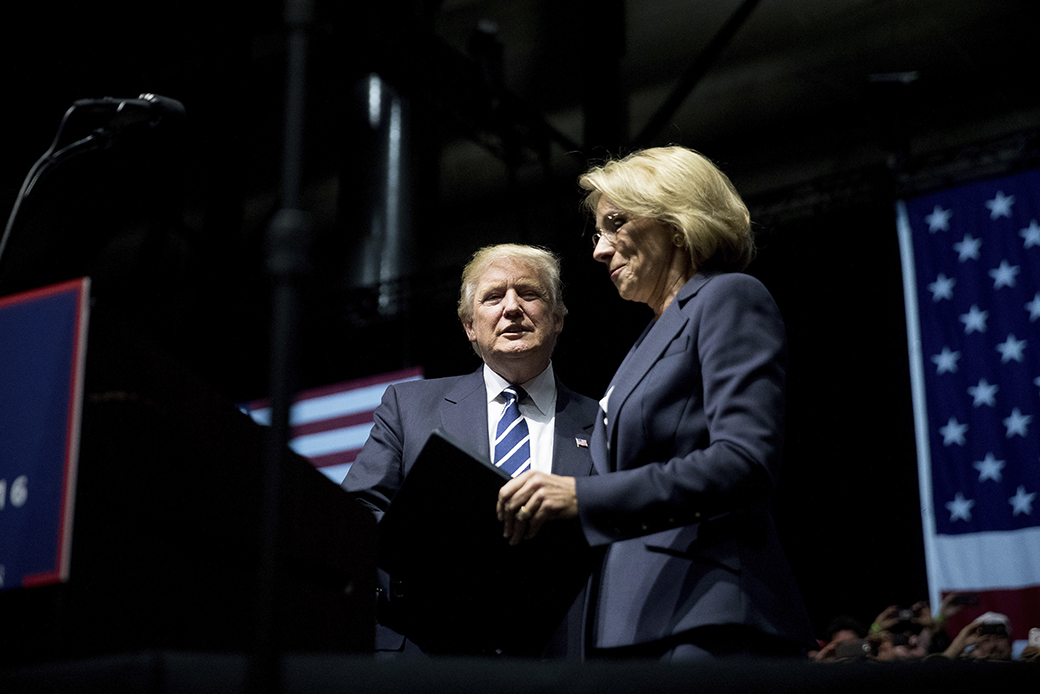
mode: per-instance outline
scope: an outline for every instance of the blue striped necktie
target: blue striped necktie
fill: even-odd
[[[497,426],[494,450],[494,463],[514,477],[530,468],[530,438],[527,423],[519,411],[518,401],[526,395],[522,388],[510,385],[501,392],[506,399],[506,406]]]

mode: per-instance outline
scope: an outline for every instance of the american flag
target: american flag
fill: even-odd
[[[1023,638],[1030,627],[1040,626],[1040,428],[1040,171],[1029,171],[1009,177],[974,183],[896,203],[903,269],[926,557],[932,605],[936,607],[941,595],[950,591],[980,591],[981,605],[963,612],[951,628],[962,625],[987,609],[1009,615],[1016,638]]]
[[[290,411],[290,448],[307,458],[329,478],[340,484],[363,446],[373,425],[373,411],[378,406],[387,387],[393,383],[423,379],[423,370],[417,367],[298,392]],[[270,425],[271,410],[269,400],[259,400],[239,406],[257,422]]]

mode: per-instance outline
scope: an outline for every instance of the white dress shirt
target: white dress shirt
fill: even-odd
[[[557,395],[553,368],[551,363],[544,371],[533,379],[519,385],[528,395],[519,402],[520,411],[527,423],[530,436],[530,447],[532,458],[531,469],[546,473],[552,473],[552,462],[555,415]],[[483,370],[487,399],[489,450],[494,452],[494,443],[497,426],[505,407],[505,399],[501,394],[502,390],[511,384],[485,364]]]

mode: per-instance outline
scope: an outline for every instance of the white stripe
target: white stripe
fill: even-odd
[[[946,590],[1011,589],[1037,585],[1037,578],[1040,574],[1040,552],[1036,551],[1040,544],[1040,528],[1033,527],[1007,532],[991,532],[946,536],[938,536],[934,538],[937,557],[935,576],[929,575],[930,582]],[[975,557],[987,557],[986,561],[974,561]]]
[[[522,417],[519,417],[513,421],[501,435],[496,439],[495,443],[496,447],[519,423],[522,419]]]
[[[529,441],[530,435],[526,436],[512,448],[509,452],[502,456],[497,464],[498,466],[502,465],[527,442]]]
[[[392,384],[418,380],[422,380],[421,375],[398,380],[391,381],[299,401],[292,406],[290,412],[290,425],[299,425],[336,417],[350,415],[373,410],[378,406],[387,387]],[[249,413],[255,421],[265,425],[270,423],[270,407],[255,409]]]
[[[927,413],[921,336],[916,285],[916,271],[911,229],[905,201],[899,200],[896,205],[897,227],[903,278],[905,313],[906,317],[913,412],[917,452],[919,487],[926,568],[930,605],[938,605],[941,601],[941,591],[952,588],[939,579],[940,573],[933,502],[928,417]]]
[[[522,466],[512,473],[511,477],[517,477],[531,467],[531,461],[530,457]]]
[[[362,448],[373,426],[373,423],[366,423],[298,437],[291,440],[290,447],[299,454],[307,457],[311,457]]]
[[[344,464],[328,466],[319,469],[319,471],[338,484],[341,484],[353,463],[346,463]]]

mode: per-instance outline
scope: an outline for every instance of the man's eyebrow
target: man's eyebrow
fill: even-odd
[[[519,281],[515,282],[513,286],[518,291],[528,291],[532,290],[541,291],[541,286],[537,281],[532,280],[530,281]]]
[[[504,285],[500,283],[495,283],[478,287],[477,292],[478,296],[484,296],[491,292],[497,291],[501,291]]]

